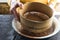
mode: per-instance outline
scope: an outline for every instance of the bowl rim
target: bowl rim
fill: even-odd
[[[38,37],[34,37],[27,35],[24,34],[19,31],[16,27],[14,23],[15,21],[15,19],[12,20],[12,26],[15,31],[19,34],[26,37],[36,39],[43,39],[51,37],[58,33],[60,31],[59,22],[54,16],[53,21],[54,23],[55,21],[55,28],[54,32],[46,36]],[[19,23],[19,22],[18,21],[18,23]]]
[[[37,21],[28,19],[23,16],[23,11],[22,9],[19,15],[20,15],[20,19],[22,17],[24,19],[28,21],[39,23],[40,23],[50,20],[53,16],[53,12],[52,8],[48,6],[45,4],[43,4],[39,2],[28,2],[25,4],[24,5],[23,10],[25,6],[32,3],[33,4],[34,3],[43,5],[50,9],[52,13],[51,17],[49,17],[49,19],[42,21]],[[35,11],[38,12],[40,11]]]

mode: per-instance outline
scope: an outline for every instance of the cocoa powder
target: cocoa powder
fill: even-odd
[[[49,19],[49,16],[43,13],[39,12],[31,11],[32,12],[28,12],[24,13],[24,17],[31,20],[38,21],[43,21]]]

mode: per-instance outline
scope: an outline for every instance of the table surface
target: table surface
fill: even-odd
[[[14,29],[12,27],[12,21],[14,17],[13,15],[0,15],[0,40],[11,40],[14,38],[13,34],[14,35],[13,33]],[[48,39],[49,40],[60,40],[60,33],[59,31],[56,35]],[[59,16],[56,16],[57,19]],[[13,30],[13,31],[12,32],[12,30]]]

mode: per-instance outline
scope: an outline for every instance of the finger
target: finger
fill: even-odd
[[[13,13],[16,18],[18,18],[18,16],[16,10],[13,10]]]
[[[21,3],[18,3],[18,5],[22,10],[23,6],[23,3],[19,2]]]
[[[19,15],[14,8],[13,12],[16,19],[16,20],[20,21],[20,19]]]
[[[10,12],[14,14],[16,16],[17,15],[16,8],[14,6],[11,10],[10,8]]]
[[[9,13],[12,14],[13,12],[13,10],[9,10]]]
[[[14,8],[16,9],[16,8],[20,6],[17,4],[16,4]]]

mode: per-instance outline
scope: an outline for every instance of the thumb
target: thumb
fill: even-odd
[[[21,10],[23,7],[23,3],[19,2],[18,3],[18,4]]]

